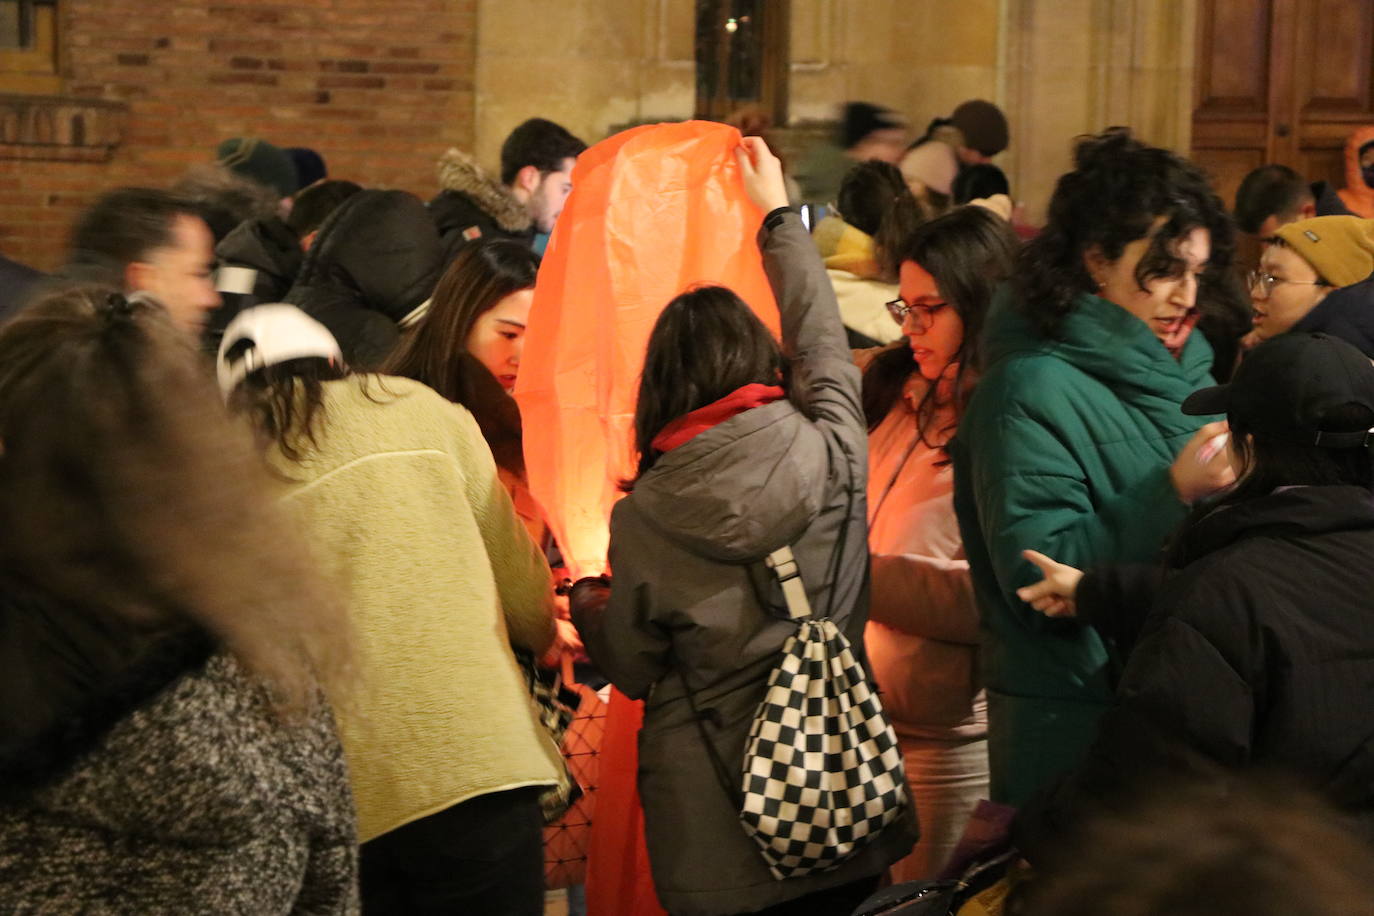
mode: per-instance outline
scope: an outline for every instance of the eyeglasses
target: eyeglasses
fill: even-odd
[[[1266,298],[1271,294],[1275,286],[1280,284],[1299,285],[1326,286],[1326,282],[1322,280],[1312,281],[1298,281],[1275,277],[1262,271],[1250,271],[1247,275],[1247,288],[1253,291],[1258,288]]]
[[[946,307],[949,303],[942,301],[938,301],[927,304],[915,305],[908,305],[899,297],[884,304],[897,325],[903,325],[908,315],[914,315],[917,328],[922,331],[928,330],[934,324],[934,315],[940,310]]]

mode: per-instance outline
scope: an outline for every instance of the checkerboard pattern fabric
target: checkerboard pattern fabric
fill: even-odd
[[[754,720],[744,757],[742,821],[747,832],[756,840],[773,876],[779,880],[827,871],[854,854],[896,818],[908,801],[902,754],[878,696],[844,636],[828,618],[800,620],[798,631],[787,641]]]

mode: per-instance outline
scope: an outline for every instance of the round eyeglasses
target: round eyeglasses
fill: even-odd
[[[1298,285],[1327,286],[1326,282],[1322,280],[1310,281],[1298,281],[1275,277],[1263,271],[1249,271],[1247,275],[1247,288],[1252,291],[1258,289],[1266,299],[1273,291],[1274,287],[1281,284]]]
[[[898,325],[904,325],[907,315],[913,315],[917,330],[926,331],[933,325],[935,314],[949,304],[943,301],[937,301],[926,304],[908,305],[899,297],[884,304],[893,319]]]

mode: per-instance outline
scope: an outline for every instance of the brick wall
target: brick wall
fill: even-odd
[[[60,4],[63,94],[123,101],[129,105],[123,140],[108,163],[87,163],[0,159],[0,252],[46,270],[59,265],[71,220],[84,204],[103,189],[130,184],[169,185],[191,164],[211,160],[215,144],[227,137],[252,134],[282,146],[309,146],[324,155],[332,177],[349,178],[367,186],[406,189],[426,199],[435,192],[434,162],[447,146],[473,146],[476,0],[182,0],[154,5],[139,0],[73,0]]]

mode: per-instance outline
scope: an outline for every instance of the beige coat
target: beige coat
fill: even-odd
[[[325,418],[302,464],[274,454],[273,465],[293,481],[288,500],[300,510],[311,543],[348,594],[361,646],[363,672],[353,710],[340,710],[340,726],[357,804],[360,842],[473,797],[506,789],[555,783],[560,763],[557,748],[533,715],[531,702],[510,649],[511,642],[542,654],[554,636],[549,569],[513,508],[472,414],[415,381],[375,377],[325,382]]]

